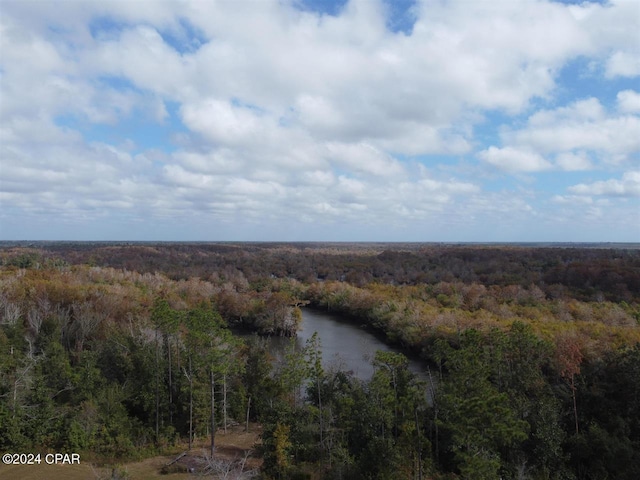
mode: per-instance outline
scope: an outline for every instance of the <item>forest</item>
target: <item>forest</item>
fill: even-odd
[[[251,453],[256,469],[239,460],[198,473],[214,478],[314,479],[431,479],[634,480],[640,477],[640,251],[633,245],[584,246],[303,243],[195,243],[5,242],[0,245],[0,452],[35,450],[79,452],[95,465],[118,465],[182,448],[189,451],[205,439],[210,466],[216,457],[216,439],[231,426],[259,429],[260,436]],[[322,363],[322,340],[314,335],[301,350],[291,346],[284,357],[276,360],[267,347],[267,336],[295,337],[302,318],[301,309],[326,310],[369,330],[405,353],[377,352],[370,358],[375,371],[368,380]],[[408,370],[408,357],[423,359],[427,383]],[[114,468],[112,478],[128,478],[125,472]]]

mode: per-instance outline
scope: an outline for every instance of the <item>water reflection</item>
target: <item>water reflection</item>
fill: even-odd
[[[399,351],[388,346],[369,332],[351,323],[347,322],[339,316],[321,311],[303,308],[302,313],[303,320],[302,327],[295,340],[279,337],[270,337],[269,342],[269,347],[272,354],[277,358],[282,358],[291,341],[295,341],[297,348],[302,348],[314,332],[318,332],[321,341],[323,357],[323,363],[326,368],[336,367],[342,370],[352,372],[354,376],[363,380],[369,380],[374,371],[371,362],[377,350],[390,351]],[[426,380],[426,368],[421,362],[410,360],[409,369],[421,379]]]

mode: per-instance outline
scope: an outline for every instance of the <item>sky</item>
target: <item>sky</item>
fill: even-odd
[[[640,0],[589,2],[530,0],[265,0],[98,1],[0,0],[0,240],[248,241],[577,242],[640,242]]]

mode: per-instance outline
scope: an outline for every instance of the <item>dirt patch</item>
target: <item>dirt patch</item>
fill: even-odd
[[[219,474],[223,476],[233,473],[232,478],[239,477],[242,472],[257,472],[262,464],[262,459],[255,456],[255,449],[259,441],[259,428],[254,428],[252,432],[246,433],[242,427],[236,427],[228,429],[227,433],[219,432],[216,436],[216,447],[213,457],[210,456],[209,445],[204,441],[197,444],[198,446],[190,451],[185,451],[168,461],[160,470],[166,474],[183,473],[198,474]]]

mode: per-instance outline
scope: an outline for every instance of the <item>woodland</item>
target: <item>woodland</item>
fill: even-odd
[[[0,452],[42,449],[79,452],[97,464],[118,465],[207,438],[211,457],[216,453],[216,434],[234,424],[261,429],[252,455],[260,459],[260,471],[208,472],[214,478],[313,479],[431,479],[634,480],[640,478],[640,252],[634,245],[583,246],[302,243],[151,243],[7,242],[0,244]],[[321,339],[314,335],[302,350],[292,347],[277,361],[268,350],[265,336],[295,337],[302,318],[301,308],[324,309],[373,332],[405,353],[377,352],[372,359],[374,374],[367,380],[323,364]],[[416,377],[408,368],[408,357],[423,359],[429,383]]]

